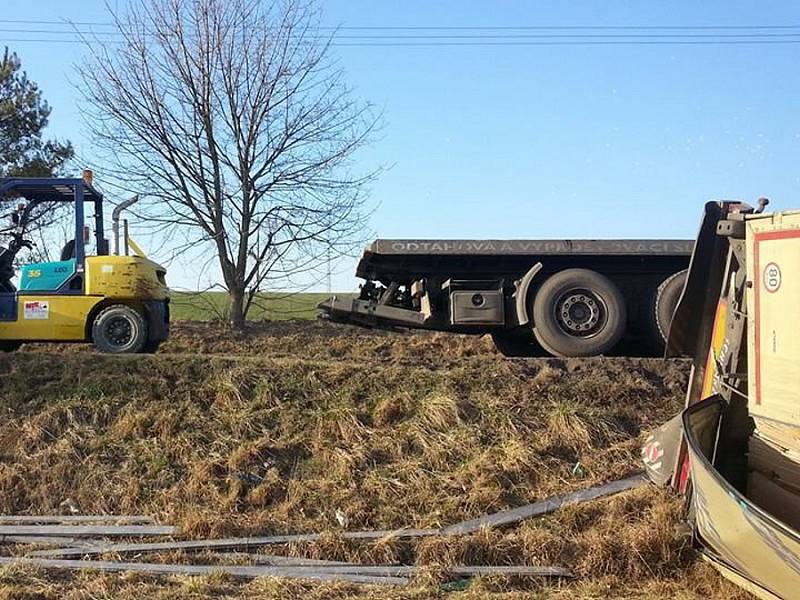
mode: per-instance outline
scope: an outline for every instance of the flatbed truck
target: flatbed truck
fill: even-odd
[[[355,275],[365,281],[357,298],[334,296],[318,305],[325,318],[372,327],[422,329],[492,336],[497,349],[506,356],[590,356],[606,354],[655,355],[662,353],[672,314],[680,296],[693,247],[693,240],[437,240],[378,239],[365,248]]]

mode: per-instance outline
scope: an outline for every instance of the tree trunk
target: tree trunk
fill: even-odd
[[[229,291],[230,303],[230,323],[233,328],[240,330],[244,328],[245,324],[245,293],[244,289],[235,288],[231,287]]]

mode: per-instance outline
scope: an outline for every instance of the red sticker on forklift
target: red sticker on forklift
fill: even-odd
[[[29,320],[45,320],[49,319],[49,301],[25,301],[23,306],[24,310],[24,319]]]
[[[767,292],[772,293],[776,292],[780,288],[781,282],[781,271],[778,265],[774,262],[770,262],[765,267],[763,273],[763,283]]]

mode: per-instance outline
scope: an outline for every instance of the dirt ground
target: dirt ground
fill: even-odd
[[[179,323],[157,355],[117,357],[97,354],[86,347],[32,347],[0,358],[0,457],[0,514],[54,514],[69,497],[86,513],[148,514],[181,528],[183,537],[325,532],[321,542],[272,548],[275,552],[317,558],[425,566],[424,573],[407,587],[392,588],[265,579],[243,582],[217,575],[196,578],[54,572],[15,566],[0,568],[0,598],[536,598],[645,598],[724,599],[748,597],[699,560],[678,527],[681,500],[650,486],[497,530],[461,537],[367,543],[342,540],[341,515],[348,530],[439,526],[625,476],[639,469],[638,451],[644,434],[680,410],[688,371],[686,362],[651,359],[503,359],[485,338],[435,334],[402,334],[364,330],[322,322],[304,321],[259,324],[238,335],[212,324]],[[557,565],[572,568],[578,576],[573,582],[490,576],[452,587],[436,568],[455,564]],[[165,562],[200,561],[214,564],[214,556],[173,553],[143,558]]]

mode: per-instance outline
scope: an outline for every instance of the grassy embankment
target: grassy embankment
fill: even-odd
[[[58,354],[39,350],[1,356],[0,513],[51,513],[69,496],[87,513],[149,514],[180,527],[186,537],[326,531],[322,542],[272,549],[277,552],[338,560],[425,565],[429,570],[409,587],[393,589],[264,580],[240,582],[222,577],[160,578],[90,573],[66,574],[20,567],[0,568],[0,597],[13,598],[376,598],[644,598],[725,599],[746,597],[700,563],[676,528],[681,501],[662,490],[646,488],[564,510],[505,529],[454,538],[358,543],[341,540],[335,511],[346,514],[349,529],[438,526],[623,476],[638,469],[642,434],[673,415],[681,406],[687,370],[684,362],[643,359],[502,361],[486,339],[434,334],[399,336],[309,322],[260,325],[243,337],[231,336],[213,325],[176,325],[174,337],[154,356],[111,357],[62,348]],[[572,568],[579,576],[575,582],[548,582],[529,579],[483,578],[461,592],[444,592],[436,566],[452,564],[554,564]],[[199,559],[174,552],[145,560],[182,561]]]

